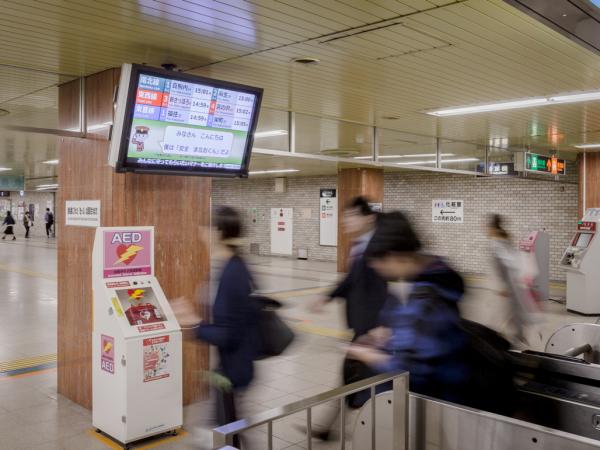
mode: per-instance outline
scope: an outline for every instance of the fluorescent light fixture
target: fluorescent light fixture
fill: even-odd
[[[275,170],[271,170],[251,171],[250,170],[249,175],[267,174],[276,173],[286,173],[299,172],[299,170],[297,169],[277,169]]]
[[[508,101],[488,104],[458,107],[426,112],[427,114],[441,117],[457,115],[463,115],[477,113],[515,109],[544,105],[550,101],[546,98],[532,98],[532,99]]]
[[[587,101],[600,100],[600,91],[595,91],[593,92],[589,92],[568,94],[555,96],[549,98],[549,102],[560,103],[570,103]]]
[[[87,131],[95,131],[106,128],[112,125],[112,122],[104,122],[106,123],[91,125],[92,126],[87,126]],[[76,128],[72,128],[66,129],[66,131],[79,132],[81,131],[78,127]]]
[[[576,148],[583,149],[600,148],[600,143],[591,143],[589,144],[580,144],[573,146]]]
[[[40,188],[53,188],[58,187],[58,184],[42,184],[35,187]]]
[[[13,168],[1,167],[0,168],[0,172],[7,171],[11,171],[12,169]]]
[[[587,92],[579,92],[560,94],[544,97],[525,99],[517,99],[493,103],[458,107],[444,109],[432,111],[426,111],[427,114],[441,117],[459,115],[515,109],[556,104],[562,104],[583,102],[600,100],[600,91],[591,91]]]
[[[457,159],[443,159],[442,158],[441,163],[450,163],[471,162],[480,161],[480,159],[478,158],[459,158]],[[394,163],[397,165],[416,165],[435,164],[437,160],[430,160],[426,161],[416,161],[404,162]]]
[[[408,158],[421,157],[419,158],[428,157],[436,157],[436,153],[425,153],[423,154],[418,154],[396,155],[379,155],[378,158],[381,159],[389,159]],[[361,160],[372,159],[372,156],[360,156],[358,157],[353,157],[353,159],[359,159]],[[442,153],[441,156],[454,156],[454,153]]]
[[[258,132],[254,133],[254,137],[257,138],[271,137],[278,136],[286,135],[289,133],[285,130],[269,130],[271,131],[266,131]]]
[[[55,160],[51,160],[43,161],[43,164],[54,165],[58,165],[59,161],[58,159],[53,159]]]

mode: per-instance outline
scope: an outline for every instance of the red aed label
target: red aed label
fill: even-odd
[[[165,329],[165,325],[162,323],[158,323],[154,324],[137,326],[138,330],[140,333],[152,331],[163,329]]]

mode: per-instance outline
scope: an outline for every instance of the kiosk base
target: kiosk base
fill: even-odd
[[[95,432],[99,434],[108,439],[119,446],[124,450],[131,450],[136,446],[142,444],[149,444],[154,441],[162,437],[173,437],[178,436],[183,429],[181,427],[176,429],[170,430],[162,432],[140,439],[126,443],[120,441],[105,433],[99,429],[95,429]]]

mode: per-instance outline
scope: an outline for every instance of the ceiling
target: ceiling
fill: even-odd
[[[579,91],[600,89],[600,56],[500,0],[134,0],[3,0],[0,26],[0,108],[10,112],[0,118],[0,126],[9,124],[47,128],[57,128],[58,84],[128,62],[158,66],[169,61],[184,71],[263,87],[265,107],[298,112],[299,121],[305,115],[325,118],[303,118],[297,132],[297,151],[319,153],[328,148],[343,147],[362,125],[374,125],[414,137],[397,139],[429,147],[434,137],[459,141],[474,149],[497,141],[508,149],[575,151],[573,144],[600,140],[600,101],[443,118],[426,115],[423,110]],[[30,178],[53,174],[54,169],[41,162],[55,157],[55,137],[11,132],[0,129],[0,166],[9,166]],[[276,115],[265,113],[262,126],[281,128]],[[319,64],[303,65],[291,61],[302,56],[320,59]],[[365,136],[354,155],[362,155],[372,136]],[[334,127],[329,119],[342,119],[355,124]],[[385,144],[382,151],[395,151],[396,144]],[[320,169],[308,163],[310,174]],[[314,137],[318,126],[321,138]]]

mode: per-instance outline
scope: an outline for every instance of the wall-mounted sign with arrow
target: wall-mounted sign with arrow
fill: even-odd
[[[433,223],[447,223],[462,224],[464,220],[464,200],[432,200],[432,219]]]

